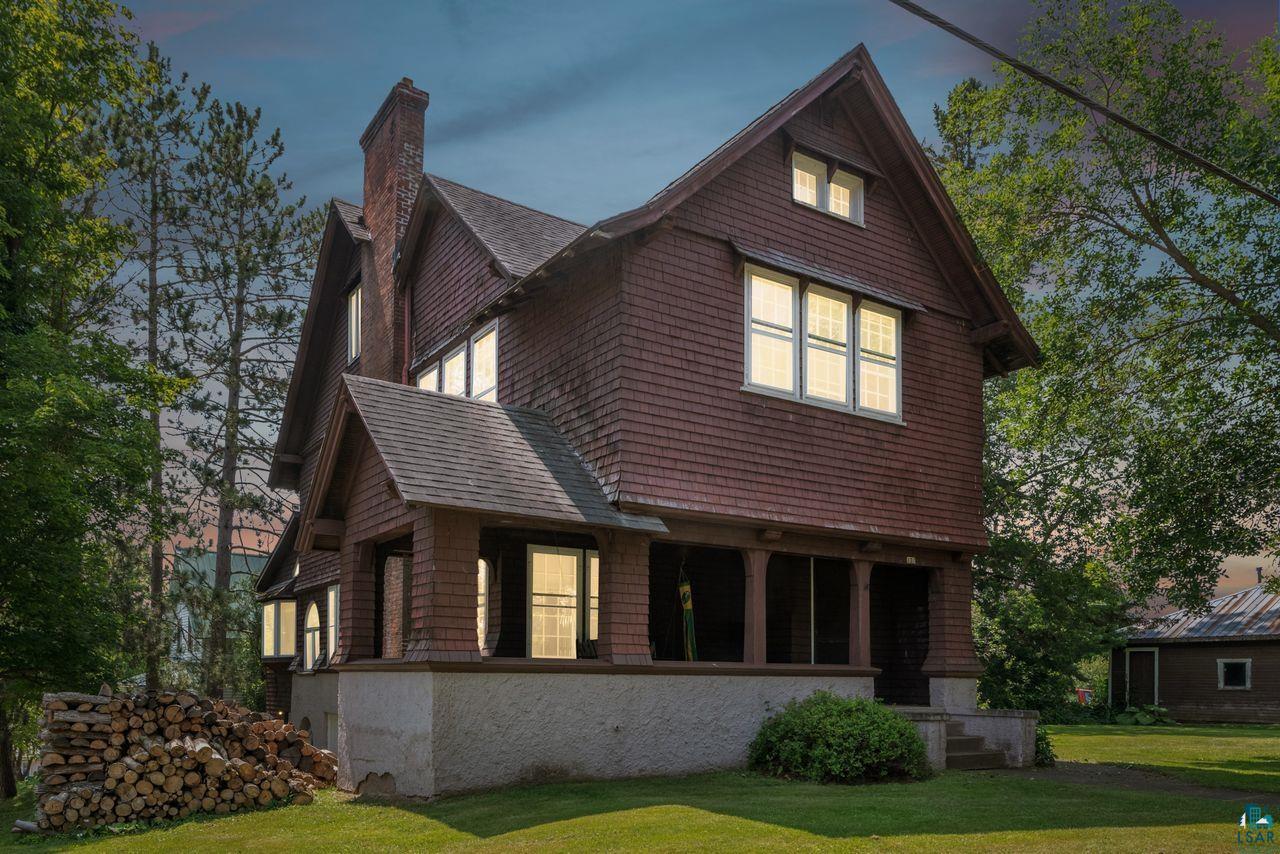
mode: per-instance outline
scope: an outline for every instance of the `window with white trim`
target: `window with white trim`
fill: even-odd
[[[318,608],[315,602],[309,604],[304,625],[303,671],[313,671],[321,653],[321,628]]]
[[[465,344],[444,358],[442,365],[442,391],[447,394],[466,396],[467,364]]]
[[[478,644],[483,651],[487,639],[488,595],[490,570],[488,560],[480,558],[477,565],[477,608],[476,623]]]
[[[835,168],[822,160],[797,151],[792,154],[793,200],[861,225],[863,221],[865,183],[862,177],[846,170]]]
[[[579,639],[597,640],[599,615],[599,556],[597,551],[529,544],[527,553],[528,594],[528,655],[533,658],[577,659]]]
[[[296,602],[292,600],[275,600],[264,603],[263,608],[262,639],[262,657],[292,656],[296,654]]]
[[[348,363],[354,362],[360,355],[361,351],[362,337],[361,323],[362,289],[360,285],[356,285],[347,295],[347,316],[348,348],[347,357]]]
[[[1217,659],[1218,673],[1218,689],[1223,690],[1251,690],[1251,659]]]
[[[337,650],[339,623],[339,610],[340,606],[339,595],[339,585],[332,585],[327,588],[327,603],[326,626],[327,630],[326,645],[326,653],[331,663]]]
[[[418,388],[433,391],[439,391],[439,380],[440,372],[439,365],[433,365],[428,368],[420,372],[417,378],[417,384]]]
[[[746,266],[745,368],[747,388],[876,417],[898,420],[901,414],[901,311],[854,297],[854,295],[758,267]],[[796,334],[797,327],[805,331],[802,337]]]
[[[496,402],[497,368],[497,331],[495,325],[490,325],[471,338],[471,398]]]

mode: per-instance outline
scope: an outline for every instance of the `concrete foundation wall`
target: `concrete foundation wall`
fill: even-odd
[[[301,727],[304,717],[308,722],[313,742],[316,746],[327,749],[335,749],[328,741],[326,715],[339,715],[338,693],[339,689],[339,675],[335,673],[315,673],[311,674],[294,674],[291,680],[291,699],[289,717],[291,723]]]
[[[391,781],[367,776],[390,773],[398,794],[424,796],[554,779],[603,778],[682,774],[743,766],[748,746],[763,720],[792,698],[801,699],[820,689],[851,697],[872,697],[874,681],[869,677],[648,675],[605,674],[398,672],[345,671],[341,675],[340,700],[344,725],[339,750],[342,787],[387,786]]]
[[[983,709],[968,713],[950,712],[950,719],[964,724],[965,734],[984,738],[988,747],[1005,751],[1009,767],[1029,767],[1034,764],[1035,742],[1035,729],[1039,715],[1035,711],[1015,710]]]

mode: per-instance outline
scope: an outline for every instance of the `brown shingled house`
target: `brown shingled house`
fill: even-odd
[[[271,474],[272,485],[299,491],[300,509],[258,584],[265,611],[264,654],[274,705],[339,753],[343,782],[427,796],[539,777],[685,772],[739,764],[760,720],[787,700],[821,689],[895,702],[917,720],[935,763],[963,767],[1030,761],[1034,714],[976,709],[970,559],[986,547],[981,508],[982,380],[1036,362],[1038,350],[983,262],[865,50],[860,46],[796,90],[640,207],[585,227],[422,172],[425,94],[406,79],[393,88],[360,140],[365,156],[364,206],[332,203]],[[691,583],[697,659],[686,661],[677,580]]]
[[[1245,722],[1280,723],[1280,596],[1260,584],[1212,600],[1204,611],[1181,610],[1148,621],[1132,631],[1125,645],[1112,652],[1111,673],[1111,703],[1122,706],[1159,705],[1168,708],[1170,716],[1179,721]]]

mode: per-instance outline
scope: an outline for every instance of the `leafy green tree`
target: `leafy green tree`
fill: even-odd
[[[114,539],[136,522],[154,460],[154,435],[147,413],[174,390],[161,377],[133,364],[130,352],[103,329],[104,311],[126,234],[98,210],[98,198],[112,163],[100,129],[103,111],[117,106],[135,81],[132,38],[123,26],[127,12],[102,0],[15,0],[0,15],[0,335],[0,797],[15,794],[14,726],[43,689],[89,688],[120,675],[124,616],[115,597],[120,585],[113,566]]]
[[[1044,366],[990,383],[987,396],[987,510],[993,551],[977,565],[978,642],[990,669],[982,688],[986,697],[1037,705],[1076,677],[1075,661],[1122,624],[1113,591],[1138,604],[1160,589],[1175,606],[1200,607],[1213,590],[1225,555],[1275,552],[1280,535],[1280,286],[1280,211],[1005,67],[990,88],[968,80],[955,89],[936,119],[943,141],[936,165],[991,269],[1009,290],[1044,351]],[[1164,0],[1048,0],[1024,37],[1020,57],[1144,125],[1273,191],[1280,166],[1280,45],[1271,35],[1238,57],[1207,22],[1187,22]]]
[[[190,243],[178,271],[186,290],[179,306],[186,358],[200,385],[188,404],[195,415],[186,428],[190,462],[214,530],[215,576],[209,607],[210,636],[203,645],[207,658],[206,691],[217,696],[229,681],[228,631],[251,632],[252,626],[230,625],[244,610],[234,602],[230,584],[233,551],[263,550],[277,531],[282,508],[281,497],[265,485],[276,429],[282,412],[303,303],[302,288],[310,273],[312,236],[305,231],[301,203],[284,200],[292,185],[278,167],[284,150],[279,131],[263,132],[260,110],[208,98],[207,88],[197,93],[201,109],[193,153],[185,169],[189,189]]]

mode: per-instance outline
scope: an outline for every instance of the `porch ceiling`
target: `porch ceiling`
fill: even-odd
[[[544,520],[588,526],[665,533],[667,529],[658,518],[626,513],[613,506],[568,441],[560,434],[545,413],[531,409],[503,406],[347,374],[344,379],[351,401],[403,499],[410,504],[471,510],[523,519]]]

